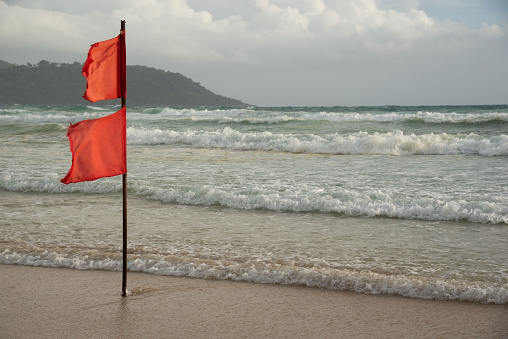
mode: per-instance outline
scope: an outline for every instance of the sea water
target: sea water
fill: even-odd
[[[451,299],[508,304],[508,105],[489,106],[282,107],[212,108],[127,107],[129,270],[155,274],[214,279],[228,279],[262,283],[303,285],[373,294],[390,294],[429,299]],[[120,176],[67,185],[59,183],[70,168],[72,158],[66,136],[68,124],[112,114],[120,107],[0,105],[0,263],[85,269],[122,270],[122,184]]]

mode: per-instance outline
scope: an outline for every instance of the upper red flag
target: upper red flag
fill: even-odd
[[[87,79],[86,91],[83,98],[92,102],[111,99],[122,98],[126,96],[126,61],[125,32],[121,32],[123,33],[112,39],[96,43],[92,45],[89,51],[87,59],[82,69],[82,73]]]
[[[70,143],[70,148],[72,155],[72,165],[67,175],[60,181],[65,184],[87,181],[92,181],[102,177],[109,177],[127,173],[126,156],[126,108],[122,107],[119,111],[108,116],[97,119],[85,120],[72,125],[68,129],[68,136]]]

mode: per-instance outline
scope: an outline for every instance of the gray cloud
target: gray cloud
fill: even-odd
[[[67,62],[84,60],[90,44],[117,35],[121,18],[127,21],[128,63],[146,65],[182,73],[217,93],[239,99],[255,105],[371,105],[394,104],[461,104],[506,103],[508,60],[508,30],[505,24],[485,24],[476,28],[451,20],[437,20],[423,11],[425,1],[387,2],[368,0],[349,1],[301,0],[266,0],[244,1],[218,0],[211,3],[196,0],[104,1],[89,0],[85,2],[20,0],[0,2],[0,40],[2,47],[0,58],[19,63],[36,62],[42,59]]]

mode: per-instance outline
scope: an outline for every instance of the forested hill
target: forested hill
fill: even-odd
[[[86,79],[82,75],[82,64],[78,62],[71,64],[42,61],[35,65],[14,65],[0,60],[0,104],[67,105],[85,105],[90,103],[82,98],[86,87]],[[127,104],[134,106],[166,106],[179,107],[202,106],[218,106],[241,107],[248,105],[240,101],[215,94],[192,80],[178,73],[174,73],[144,66],[127,66]],[[99,105],[117,103],[118,100],[108,100],[95,103]]]

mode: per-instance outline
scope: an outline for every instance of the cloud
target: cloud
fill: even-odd
[[[487,94],[483,93],[479,83],[490,83],[496,88],[507,84],[492,67],[507,71],[507,27],[500,24],[485,25],[474,30],[463,23],[437,20],[420,8],[425,1],[401,1],[347,0],[257,0],[247,1],[217,0],[211,3],[195,0],[102,1],[90,0],[85,2],[20,0],[0,2],[0,40],[2,47],[0,58],[20,63],[48,60],[70,62],[84,59],[90,43],[110,38],[118,32],[120,19],[127,20],[128,63],[148,65],[179,72],[192,78],[218,93],[260,105],[310,105],[412,103],[465,103],[469,100],[501,100],[501,91],[496,89]],[[465,80],[473,94],[462,97]],[[478,77],[475,84],[469,76]],[[444,87],[449,97],[443,95]]]

